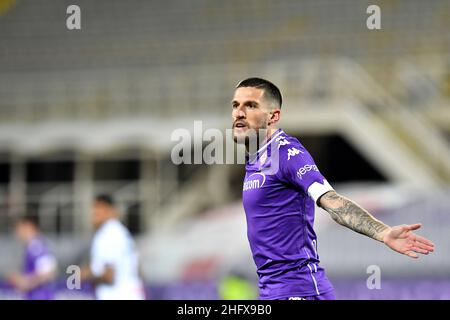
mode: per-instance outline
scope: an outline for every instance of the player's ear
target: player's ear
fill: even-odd
[[[278,108],[274,109],[270,112],[269,124],[273,124],[277,123],[280,119],[280,114],[281,110]]]

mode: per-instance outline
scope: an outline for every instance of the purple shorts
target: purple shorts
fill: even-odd
[[[319,295],[313,296],[308,296],[304,297],[298,296],[288,297],[277,299],[280,300],[336,300],[335,295],[333,290],[332,290],[325,293]]]

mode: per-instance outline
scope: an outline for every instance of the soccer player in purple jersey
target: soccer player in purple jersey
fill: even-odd
[[[53,282],[55,278],[57,269],[56,259],[50,251],[45,240],[39,230],[37,222],[35,218],[30,216],[24,216],[19,219],[15,226],[15,232],[17,237],[25,243],[25,253],[22,273],[12,274],[8,277],[10,283],[17,289],[24,293],[24,298],[28,300],[50,300],[54,298],[54,291]]]
[[[246,173],[243,185],[243,201],[247,222],[247,234],[259,278],[260,299],[304,299],[308,300],[335,299],[334,290],[323,269],[319,264],[316,235],[313,228],[315,204],[327,211],[336,222],[348,228],[385,244],[393,250],[413,258],[418,258],[418,253],[426,255],[434,250],[434,243],[411,232],[420,228],[420,224],[389,226],[378,220],[354,202],[338,194],[321,174],[312,157],[298,140],[277,127],[281,112],[282,97],[279,89],[269,81],[258,78],[250,78],[240,82],[236,88],[232,102],[233,137],[236,143],[244,143],[247,149]]]

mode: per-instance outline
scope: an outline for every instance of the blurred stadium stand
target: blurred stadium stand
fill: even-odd
[[[194,120],[202,120],[204,128],[227,129],[230,125],[230,100],[234,85],[241,79],[254,75],[268,78],[281,87],[285,100],[282,127],[305,142],[324,173],[343,194],[360,196],[361,201],[389,223],[424,222],[424,233],[436,242],[439,252],[414,264],[377,244],[341,229],[318,212],[319,253],[333,280],[364,277],[367,265],[378,264],[392,277],[422,275],[449,276],[450,262],[448,251],[450,160],[450,2],[446,0],[374,1],[333,0],[289,1],[260,0],[238,1],[144,1],[76,0],[82,11],[82,31],[70,31],[65,28],[66,7],[74,1],[30,0],[0,0],[0,247],[0,273],[18,266],[19,246],[11,237],[11,218],[27,211],[38,212],[43,230],[49,234],[60,261],[62,276],[66,265],[79,262],[86,253],[89,239],[89,206],[94,193],[109,192],[117,198],[125,223],[139,240],[146,278],[156,285],[196,277],[185,271],[198,268],[212,280],[237,268],[250,276],[255,272],[245,237],[245,222],[239,201],[243,168],[235,165],[175,165],[170,162],[171,132],[178,127],[192,130]],[[369,32],[365,27],[366,9],[369,4],[379,4],[382,9],[382,30]],[[173,297],[179,289],[168,290],[153,297]],[[341,297],[353,297],[342,288]],[[201,297],[214,298],[207,293]]]

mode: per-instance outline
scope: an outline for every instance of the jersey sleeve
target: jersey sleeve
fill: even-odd
[[[298,142],[291,141],[280,146],[278,152],[280,166],[279,171],[281,175],[281,179],[289,183],[299,190],[307,194],[317,203],[317,200],[326,192],[333,190],[332,186],[328,182],[322,175],[319,170],[313,159],[307,150]]]

